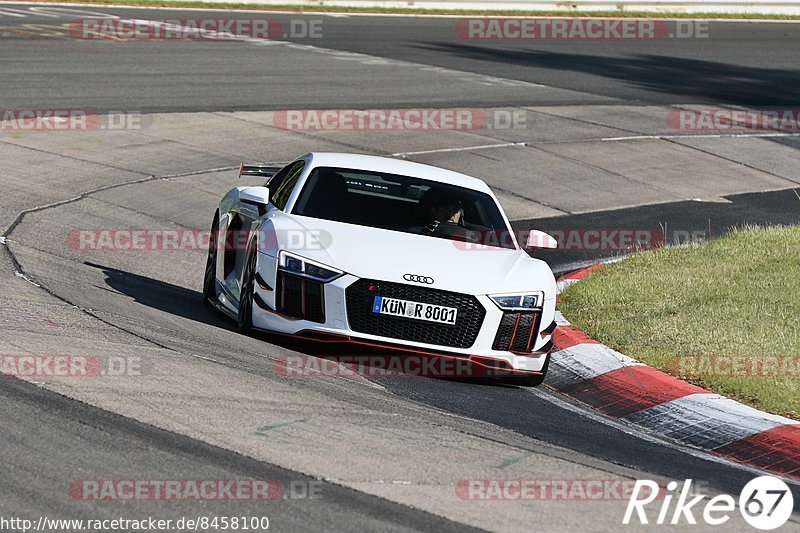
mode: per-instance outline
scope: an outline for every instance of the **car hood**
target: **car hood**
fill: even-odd
[[[555,298],[555,281],[548,265],[543,261],[531,258],[522,250],[470,246],[463,242],[293,215],[281,214],[271,218],[280,248],[328,265],[358,277],[403,283],[410,283],[403,277],[408,274],[433,278],[433,284],[416,283],[433,288],[469,294],[483,294],[543,290],[547,299]],[[319,246],[303,238],[297,239],[297,234],[318,236]]]

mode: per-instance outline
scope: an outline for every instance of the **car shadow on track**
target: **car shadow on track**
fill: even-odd
[[[106,282],[111,289],[133,298],[137,303],[184,318],[231,330],[234,329],[233,325],[221,315],[207,306],[202,305],[202,296],[200,292],[192,290],[160,280],[108,266],[84,261],[84,265],[101,270],[106,277]]]
[[[335,365],[329,367],[321,363],[323,359],[347,364],[347,373],[355,372],[367,377],[382,381],[415,377],[459,382],[496,387],[513,387],[494,377],[473,376],[462,364],[438,364],[428,356],[413,352],[364,346],[343,342],[321,342],[284,335],[264,332],[253,332],[249,336],[308,357],[304,360],[296,360],[295,372],[325,372],[327,368],[339,368]],[[230,331],[236,331],[235,322],[205,303],[201,292],[185,288],[171,283],[108,266],[85,261],[85,265],[102,271],[110,288],[117,292],[133,298],[135,302],[163,312]]]

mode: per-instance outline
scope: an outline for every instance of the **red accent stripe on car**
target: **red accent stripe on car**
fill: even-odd
[[[518,326],[521,318],[521,313],[517,313],[517,315],[514,327],[508,348],[509,352],[511,350],[518,330]]]
[[[531,349],[532,340],[534,336],[534,332],[537,328],[538,313],[533,313],[531,326],[528,339],[526,345],[525,351],[530,351]]]

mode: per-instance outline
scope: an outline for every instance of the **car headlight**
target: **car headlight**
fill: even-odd
[[[501,309],[507,311],[529,311],[538,308],[543,300],[543,295],[541,291],[540,292],[509,294],[489,295],[489,298]]]
[[[344,272],[300,256],[284,251],[279,251],[279,269],[292,274],[308,278],[325,283],[332,281],[344,275]]]

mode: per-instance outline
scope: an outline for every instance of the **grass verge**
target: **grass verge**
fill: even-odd
[[[560,309],[571,322],[596,340],[659,369],[766,411],[800,420],[800,226],[746,227],[715,240],[686,247],[668,247],[637,254],[593,272],[561,294]]]
[[[583,17],[645,18],[726,19],[781,20],[800,20],[800,15],[760,14],[756,13],[740,14],[712,13],[682,13],[631,11],[620,11],[616,10],[583,12],[571,10],[496,10],[399,8],[385,7],[350,7],[312,4],[296,5],[291,4],[269,5],[252,3],[228,2],[223,3],[185,0],[71,0],[75,3],[101,5],[119,5],[147,7],[194,8],[225,10],[253,10],[294,12],[387,14],[476,16],[541,16],[578,18]],[[40,3],[62,3],[69,0],[31,0]]]

